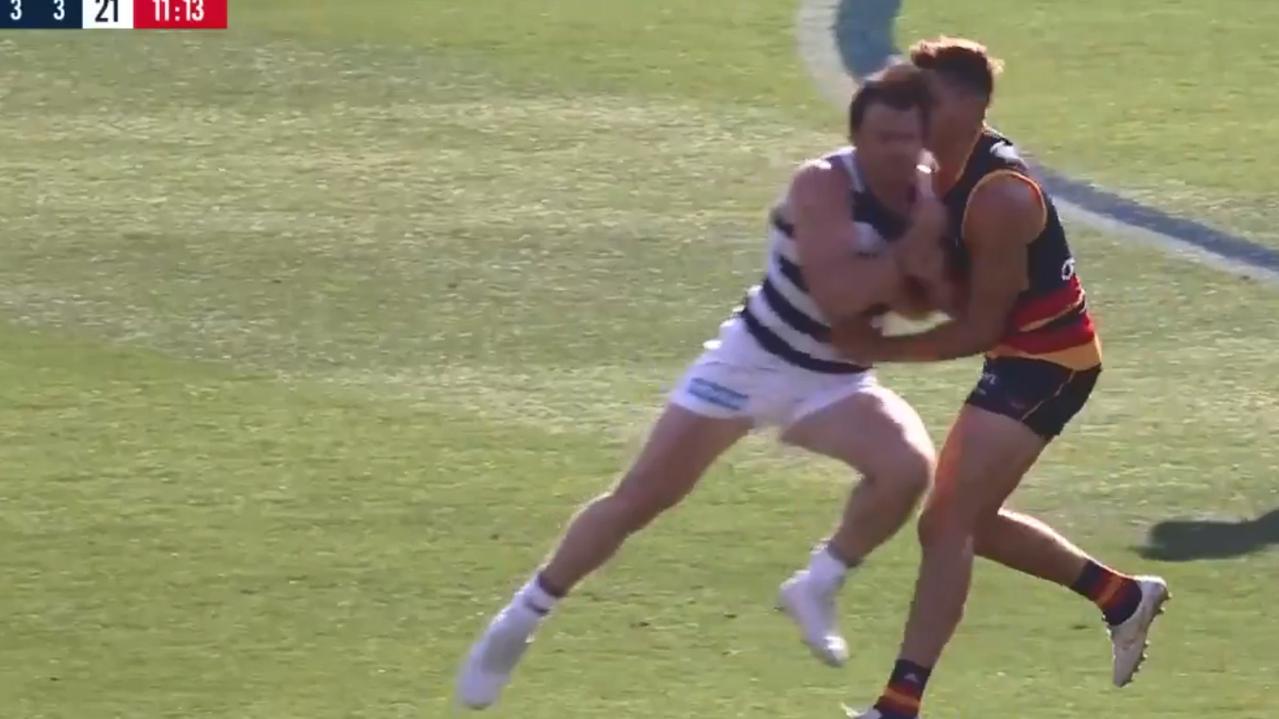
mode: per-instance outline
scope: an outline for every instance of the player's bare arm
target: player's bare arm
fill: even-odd
[[[910,318],[924,318],[939,310],[953,316],[959,313],[956,285],[951,279],[946,253],[941,244],[947,221],[946,207],[933,195],[930,189],[924,189],[919,195],[912,212],[910,226],[894,244],[894,252],[904,276],[897,297],[890,303],[894,310]],[[931,173],[920,172],[927,179],[931,179]]]
[[[850,185],[846,173],[825,160],[814,160],[802,166],[793,180],[787,198],[787,211],[795,227],[795,238],[803,274],[814,302],[832,324],[850,321],[864,321],[861,316],[868,310],[883,303],[897,292],[901,282],[901,274],[896,260],[891,253],[866,254],[858,252],[858,231],[849,210]]]
[[[841,323],[833,332],[835,344],[850,355],[866,361],[925,362],[953,359],[978,354],[993,348],[1005,331],[1009,315],[1017,297],[1026,287],[1027,246],[1044,228],[1045,210],[1038,188],[1019,177],[1010,175],[992,179],[972,196],[964,222],[963,232],[972,259],[968,293],[956,318],[924,333],[897,337],[883,337],[855,323]]]

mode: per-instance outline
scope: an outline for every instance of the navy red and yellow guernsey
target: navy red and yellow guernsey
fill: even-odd
[[[970,199],[981,186],[997,177],[1013,177],[1028,183],[1039,196],[1044,214],[1043,229],[1028,247],[1026,288],[1017,299],[1005,334],[995,348],[988,352],[988,357],[1019,357],[1047,361],[1075,371],[1093,369],[1101,364],[1101,347],[1082,284],[1075,270],[1075,261],[1053,202],[1033,178],[1012,142],[992,129],[986,128],[977,138],[958,177],[937,177],[938,191],[948,211],[952,230],[954,258],[961,272],[968,272],[969,256],[964,236],[964,225]]]

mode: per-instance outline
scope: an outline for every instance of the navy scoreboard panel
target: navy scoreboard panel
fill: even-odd
[[[228,21],[228,0],[0,0],[0,30],[13,29],[226,29]]]

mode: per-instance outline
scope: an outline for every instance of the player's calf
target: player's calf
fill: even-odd
[[[937,661],[955,629],[962,620],[971,576],[977,515],[972,497],[957,491],[955,485],[946,485],[937,488],[928,498],[917,525],[917,535],[921,550],[921,565],[916,591],[916,603],[923,597],[928,611],[912,610],[903,644],[901,658],[931,669]]]
[[[872,383],[850,396],[833,403],[795,423],[783,434],[786,442],[844,462],[863,475],[845,505],[836,531],[812,553],[808,565],[791,576],[779,589],[779,606],[797,624],[804,642],[819,660],[831,666],[841,666],[849,656],[848,645],[837,626],[836,597],[848,574],[903,525],[931,483],[936,453],[921,420],[912,408],[896,394]]]
[[[1114,681],[1118,687],[1130,682],[1142,663],[1150,627],[1170,595],[1163,578],[1130,576],[1099,563],[1043,522],[1023,514],[1002,509],[980,522],[976,537],[978,554],[1023,573],[1041,578],[1072,590],[1096,605],[1104,618],[1112,641]]]
[[[662,483],[642,469],[632,469],[615,489],[592,500],[572,520],[561,543],[541,573],[544,583],[561,594],[566,594],[580,581],[610,558],[629,536],[643,529],[661,514],[678,504],[687,492],[676,482]]]
[[[484,708],[496,702],[544,618],[578,582],[605,563],[633,533],[643,528],[662,512],[678,503],[691,491],[710,464],[750,429],[748,420],[708,418],[677,406],[670,406],[655,425],[640,456],[613,490],[594,500],[575,516],[554,554],[543,570],[523,586],[492,620],[464,660],[457,681],[458,700],[472,708]]]
[[[786,430],[782,438],[788,443],[843,462],[862,476],[845,505],[837,528],[828,541],[837,556],[849,564],[858,563],[900,529],[931,484],[936,461],[936,452],[927,431],[915,410],[900,396],[877,384],[868,384],[862,390],[805,417]]]
[[[924,448],[903,447],[895,451],[889,450],[884,454],[897,456],[880,458],[876,474],[864,476],[850,494],[839,523],[828,542],[835,555],[849,564],[857,564],[897,532],[908,519],[930,486],[933,469],[932,458]]]

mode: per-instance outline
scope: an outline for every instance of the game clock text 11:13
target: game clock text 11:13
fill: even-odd
[[[7,29],[225,29],[228,24],[228,0],[0,0],[0,30]]]

